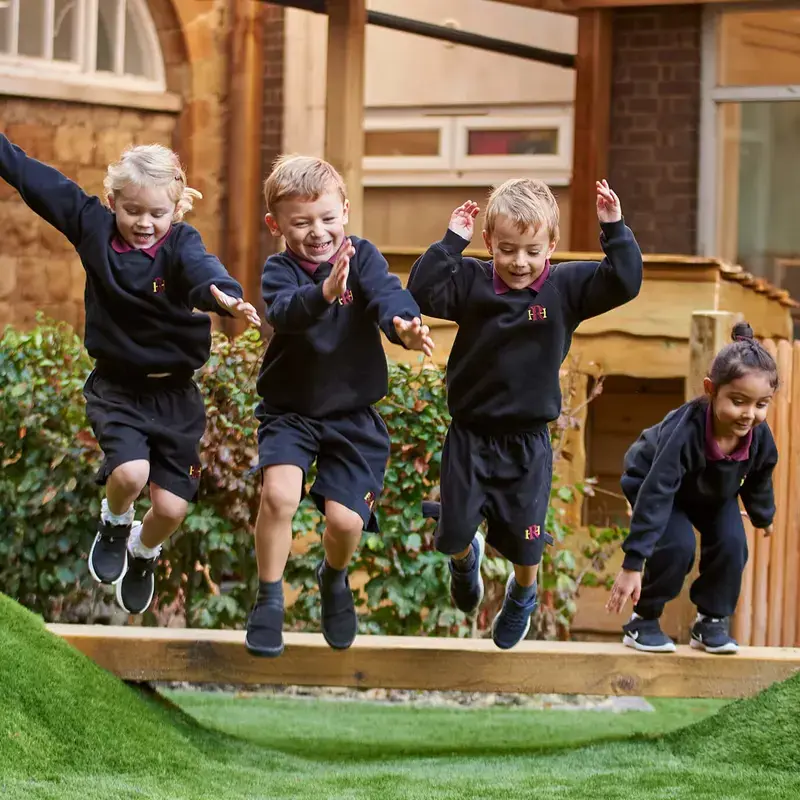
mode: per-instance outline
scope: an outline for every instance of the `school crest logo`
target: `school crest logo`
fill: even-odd
[[[199,479],[201,475],[201,464],[195,464],[189,467],[189,474],[190,478],[195,479]]]
[[[364,501],[371,512],[373,510],[374,502],[375,504],[376,497],[375,493],[369,490],[364,497]]]
[[[353,300],[353,295],[352,291],[348,289],[343,294],[338,297],[338,303],[343,306],[352,304]]]
[[[525,531],[525,539],[528,540],[538,539],[541,534],[541,527],[538,525],[530,525]]]
[[[542,321],[547,319],[547,312],[546,307],[537,304],[529,307],[527,313],[529,321]]]
[[[745,474],[741,479],[740,483],[740,487],[743,486],[743,485],[747,478],[747,474]]]
[[[153,292],[157,294],[163,293],[166,287],[164,279],[160,277],[154,279],[152,284]]]

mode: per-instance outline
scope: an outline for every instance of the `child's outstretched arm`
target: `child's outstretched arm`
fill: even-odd
[[[453,211],[447,231],[443,239],[435,243],[415,262],[408,280],[408,289],[418,304],[423,314],[437,318],[458,321],[460,310],[474,277],[473,270],[468,268],[472,260],[463,261],[462,252],[471,241],[474,231],[474,221],[479,212],[479,206],[470,200]]]
[[[630,229],[625,225],[619,199],[605,180],[596,182],[598,220],[601,227],[600,243],[606,257],[600,263],[581,262],[572,266],[574,276],[568,285],[570,303],[577,322],[599,315],[634,299],[640,291],[643,279],[643,264],[641,251]]]
[[[57,170],[30,157],[19,147],[12,144],[4,134],[0,133],[0,176],[18,192],[25,203],[39,216],[66,236],[73,246],[77,246],[81,239],[82,225],[82,211],[93,199],[99,206],[99,201],[86,195],[80,187]]]
[[[773,473],[778,461],[778,452],[770,429],[765,426],[762,448],[758,462],[747,476],[740,490],[740,495],[747,514],[754,527],[763,530],[768,536],[772,531],[772,525],[776,509],[775,504],[773,482]]]
[[[408,349],[419,350],[431,356],[434,342],[430,339],[428,326],[422,325],[420,309],[410,292],[404,289],[398,277],[390,273],[387,261],[375,246],[363,240],[359,253],[359,284],[367,299],[367,312],[374,315],[379,326],[389,340]]]
[[[188,232],[181,241],[178,254],[183,278],[188,289],[188,302],[191,307],[225,316],[229,315],[246,320],[256,328],[261,324],[255,307],[243,300],[243,290],[240,284],[232,278],[217,257],[207,251],[198,230],[186,224]]]

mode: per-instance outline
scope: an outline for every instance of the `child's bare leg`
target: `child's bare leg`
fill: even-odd
[[[521,587],[531,587],[535,583],[538,572],[539,564],[530,566],[514,565],[515,583]]]
[[[133,504],[145,485],[149,475],[149,463],[145,460],[134,460],[122,464],[114,469],[106,482],[106,496],[103,500],[101,510],[101,520],[89,554],[88,563],[89,572],[95,580],[102,583],[115,584],[121,580],[127,568],[127,543],[133,521],[134,513]]]
[[[264,469],[260,508],[255,525],[255,542],[259,581],[271,583],[282,580],[292,543],[292,521],[301,499],[304,475],[301,468],[294,465],[275,465]]]
[[[116,517],[125,515],[129,510],[145,486],[149,477],[150,467],[148,460],[134,460],[122,464],[113,470],[106,483],[106,492],[107,508],[111,515]]]
[[[155,587],[154,571],[161,551],[161,546],[177,529],[185,517],[188,509],[188,501],[155,484],[150,484],[151,508],[146,514],[142,523],[133,528],[128,543],[129,569],[117,587],[117,599],[120,606],[130,614],[140,614],[147,610],[153,599]]]
[[[292,521],[301,498],[304,476],[303,469],[294,465],[272,465],[263,470],[261,501],[255,528],[255,541],[259,580],[259,587],[256,603],[248,620],[245,644],[250,654],[265,657],[278,657],[284,650],[282,630],[284,614],[283,575],[292,544]]]
[[[325,506],[326,528],[323,538],[325,558],[317,567],[317,575],[322,605],[321,622],[323,635],[330,646],[336,649],[347,649],[353,642],[357,632],[357,618],[352,592],[349,585],[347,570],[360,541],[364,525],[361,515],[334,501],[328,499]]]

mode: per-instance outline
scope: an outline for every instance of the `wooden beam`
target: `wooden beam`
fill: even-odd
[[[229,76],[229,112],[227,154],[228,181],[226,229],[224,251],[227,270],[243,285],[246,298],[257,307],[261,307],[260,297],[251,296],[252,288],[260,283],[254,274],[259,266],[259,235],[262,222],[261,184],[262,180],[261,145],[264,65],[263,22],[265,7],[256,0],[232,0],[231,9],[232,16],[229,46],[230,69]],[[224,318],[224,328],[230,335],[242,332],[247,325],[239,320]]]
[[[604,9],[580,11],[578,15],[578,40],[576,90],[574,108],[573,170],[571,186],[571,218],[570,245],[572,250],[597,250],[599,231],[596,210],[595,181],[607,177],[610,127],[612,45],[612,11]]]
[[[690,697],[748,697],[800,671],[800,648],[743,648],[736,657],[719,658],[682,647],[674,654],[659,655],[636,652],[618,643],[527,641],[506,652],[498,650],[489,639],[361,636],[348,651],[333,651],[318,634],[284,633],[286,650],[279,659],[252,658],[245,649],[243,631],[233,631],[53,624],[47,627],[101,666],[124,680],[238,684],[334,686],[431,690]]]
[[[348,229],[357,235],[363,235],[363,182],[362,171],[364,147],[363,121],[365,61],[366,0],[328,0],[327,79],[325,150],[326,158],[341,174],[346,184],[351,205]]]

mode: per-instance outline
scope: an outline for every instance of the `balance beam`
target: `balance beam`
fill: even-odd
[[[243,631],[52,624],[47,628],[105,669],[124,680],[142,682],[180,682],[243,685],[291,685],[536,694],[542,693],[699,698],[703,697],[734,698],[750,696],[800,671],[800,648],[742,647],[738,655],[712,656],[681,645],[674,654],[645,654],[614,643],[525,641],[510,651],[499,651],[489,639],[360,636],[348,651],[331,650],[319,634],[285,633],[286,652],[277,659],[255,658],[245,650]]]

